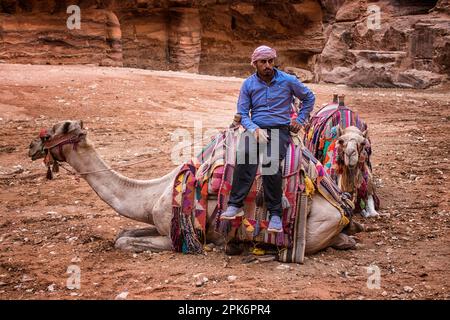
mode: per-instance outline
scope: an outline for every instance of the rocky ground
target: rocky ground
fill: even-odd
[[[357,234],[358,249],[347,251],[326,250],[307,258],[304,265],[284,264],[275,261],[245,263],[242,256],[229,257],[217,248],[203,255],[185,255],[171,252],[135,254],[116,250],[112,244],[119,230],[144,226],[119,216],[107,205],[103,203],[86,183],[62,170],[53,181],[46,181],[44,164],[40,161],[33,162],[27,157],[28,145],[42,127],[48,127],[61,120],[82,118],[99,152],[109,164],[116,166],[148,159],[137,165],[119,169],[126,176],[144,179],[159,177],[174,168],[170,155],[175,142],[171,140],[171,133],[179,127],[193,132],[194,121],[201,121],[204,130],[226,127],[232,119],[242,79],[128,69],[102,68],[87,66],[35,66],[2,64],[0,68],[0,278],[0,299],[207,299],[450,299],[450,250],[449,161],[450,97],[448,88],[430,90],[352,89],[344,86],[310,85],[317,97],[317,106],[330,100],[332,92],[345,93],[348,104],[368,122],[374,151],[373,165],[382,205],[380,218],[369,220],[357,219],[372,227],[375,231]],[[81,272],[81,288],[71,290],[67,289],[68,269],[78,268]],[[370,289],[369,266],[377,266],[381,276],[380,287]]]

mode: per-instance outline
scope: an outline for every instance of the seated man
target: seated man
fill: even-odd
[[[257,71],[245,80],[241,88],[237,106],[238,113],[242,116],[241,123],[247,131],[243,134],[239,143],[237,162],[234,172],[233,183],[227,210],[223,212],[220,218],[230,220],[243,215],[243,202],[249,191],[257,173],[258,161],[257,148],[250,148],[250,146],[259,143],[259,147],[267,147],[267,157],[263,162],[262,170],[264,195],[267,207],[270,213],[269,232],[282,232],[282,170],[280,164],[286,154],[290,135],[289,131],[298,132],[306,122],[314,106],[315,98],[314,94],[295,77],[274,68],[275,50],[266,46],[257,47],[252,55],[251,64]],[[291,104],[293,96],[299,98],[302,106],[296,119],[291,119]],[[244,157],[246,161],[238,161]],[[271,170],[263,170],[269,166]]]

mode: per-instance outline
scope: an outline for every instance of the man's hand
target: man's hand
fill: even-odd
[[[258,128],[253,132],[253,134],[256,140],[257,141],[262,144],[266,144],[269,139],[269,138],[266,131],[264,129]]]
[[[292,119],[290,125],[290,131],[295,132],[293,133],[298,133],[303,127],[303,125],[299,123],[294,119]]]

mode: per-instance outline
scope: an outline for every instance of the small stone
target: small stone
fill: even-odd
[[[55,284],[52,284],[48,286],[47,289],[48,291],[53,292],[55,291]]]
[[[33,278],[25,274],[22,276],[21,282],[26,282],[33,281]]]
[[[387,292],[385,291],[383,291],[381,295],[385,297],[386,295],[387,297]]]
[[[115,297],[115,300],[126,300],[129,293],[130,292],[125,291],[123,292],[122,292]]]
[[[198,279],[195,283],[196,288],[197,287],[200,287],[204,285],[204,281],[203,283],[202,279]]]
[[[231,275],[227,277],[227,280],[231,282],[235,281],[237,278],[237,276],[233,275]]]
[[[74,236],[76,237],[70,237],[67,241],[70,243],[72,243],[78,240],[78,237]]]
[[[408,293],[412,292],[414,289],[412,287],[408,286],[404,286],[403,290]]]

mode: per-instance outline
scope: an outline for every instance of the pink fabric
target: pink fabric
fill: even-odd
[[[260,46],[254,50],[254,51],[251,58],[251,65],[254,65],[255,62],[259,60],[276,58],[277,57],[276,50],[264,45],[262,46]]]

